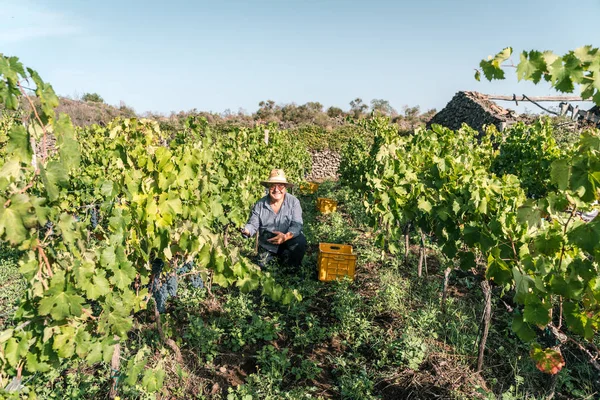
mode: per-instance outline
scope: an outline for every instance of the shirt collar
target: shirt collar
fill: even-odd
[[[270,210],[272,210],[271,206],[270,205],[270,195],[268,194],[264,197],[264,201],[263,205],[265,209],[266,208]],[[284,199],[282,203],[282,209],[283,207],[283,206],[289,203],[289,193],[286,193],[284,197]]]

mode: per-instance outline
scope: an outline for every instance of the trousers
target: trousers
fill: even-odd
[[[262,267],[264,267],[271,261],[276,258],[277,258],[280,263],[284,265],[296,268],[300,266],[306,252],[307,242],[305,237],[301,232],[300,235],[289,240],[279,245],[277,254],[260,247],[259,248],[257,259],[257,264]]]

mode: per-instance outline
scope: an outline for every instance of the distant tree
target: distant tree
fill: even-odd
[[[395,109],[390,105],[389,101],[381,99],[374,99],[372,100],[371,101],[371,110],[376,113],[382,114],[387,116],[391,116],[396,114],[397,113]]]
[[[431,109],[422,114],[421,113],[421,117],[422,121],[427,122],[437,113],[437,111],[434,107],[433,109]]]
[[[344,111],[340,108],[333,106],[332,106],[328,108],[326,114],[331,118],[335,118],[340,117],[344,115]]]
[[[281,120],[288,122],[297,122],[303,119],[302,112],[303,110],[295,103],[290,103],[282,106],[281,109]]]
[[[276,120],[280,119],[281,115],[281,108],[276,105],[275,101],[271,100],[261,101],[259,104],[259,108],[255,114],[256,118],[261,120],[268,121]]]
[[[308,102],[302,106],[309,110],[314,112],[319,113],[323,112],[323,105],[319,102]]]
[[[119,106],[119,110],[131,117],[135,117],[136,115],[135,111],[132,107],[128,106],[125,102],[121,100]]]
[[[84,101],[89,102],[105,103],[102,97],[99,94],[95,93],[84,93],[81,99]]]
[[[281,121],[288,122],[295,124],[312,123],[316,123],[316,121],[322,119],[321,117],[324,117],[323,106],[320,102],[308,102],[299,106],[294,103],[287,104],[281,107]]]
[[[405,106],[403,108],[403,113],[393,118],[392,122],[398,124],[400,132],[411,132],[415,130],[418,126],[423,126],[435,115],[436,111],[435,109],[431,109],[424,113],[421,113],[419,105],[413,107]]]
[[[350,102],[351,110],[350,110],[354,117],[358,118],[368,110],[368,105],[363,103],[363,100],[360,98],[356,98]]]
[[[275,101],[271,100],[267,100],[265,103],[265,101],[261,101],[259,104],[260,109],[271,110],[272,110],[276,107],[275,105]]]
[[[420,106],[416,106],[412,107],[406,106],[403,107],[404,116],[405,118],[410,120],[415,119],[419,116],[420,112]]]

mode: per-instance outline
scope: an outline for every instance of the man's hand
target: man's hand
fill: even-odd
[[[250,237],[250,233],[247,229],[241,228],[240,230],[241,234],[245,237]]]
[[[279,245],[293,237],[293,234],[289,233],[289,232],[284,234],[284,233],[277,231],[273,231],[273,233],[277,236],[275,236],[267,241],[273,244]]]

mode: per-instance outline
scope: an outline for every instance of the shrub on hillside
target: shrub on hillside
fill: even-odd
[[[103,103],[104,103],[104,100],[99,94],[95,93],[86,93],[81,97],[82,101],[90,102]]]

